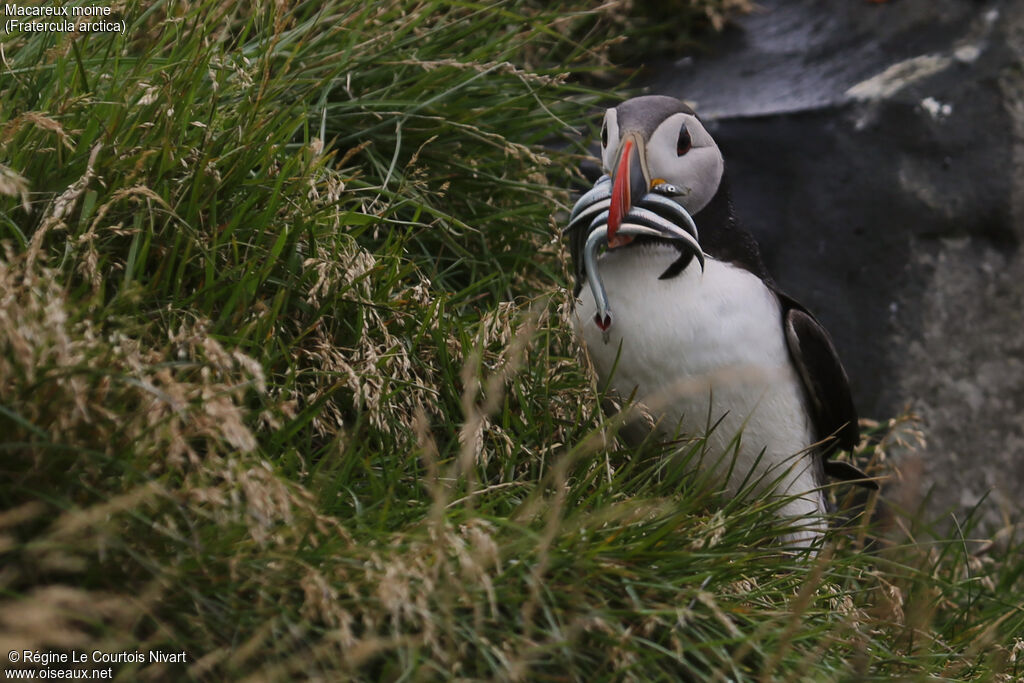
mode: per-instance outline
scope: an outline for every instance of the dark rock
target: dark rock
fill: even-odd
[[[934,486],[933,509],[970,507],[993,489],[992,500],[1019,512],[1024,476],[1024,252],[1019,248],[1024,232],[1024,3],[912,0],[887,3],[771,0],[726,32],[709,53],[649,68],[648,91],[677,96],[694,104],[725,152],[739,218],[759,238],[768,266],[784,289],[813,309],[831,331],[849,372],[862,416],[889,417],[910,405],[926,420],[925,487]],[[986,518],[997,523],[1000,505],[986,505]]]

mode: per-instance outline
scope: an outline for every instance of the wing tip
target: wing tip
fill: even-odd
[[[879,490],[878,478],[872,477],[856,466],[846,461],[826,460],[823,464],[825,474],[831,478],[855,484],[873,490]]]

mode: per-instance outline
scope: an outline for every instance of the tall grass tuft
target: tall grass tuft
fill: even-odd
[[[1010,680],[1024,676],[1021,537],[1012,525],[992,537],[961,519],[954,537],[920,521],[911,495],[894,497],[889,529],[870,529],[855,519],[817,560],[786,555],[772,541],[784,533],[767,500],[728,502],[663,456],[674,445],[650,443],[629,451],[616,440],[617,421],[600,416],[601,393],[573,342],[568,277],[558,232],[599,96],[579,81],[605,66],[625,4],[384,0],[377,2],[112,2],[128,29],[121,34],[32,33],[3,35],[0,73],[0,643],[15,651],[186,652],[187,663],[117,663],[119,678],[393,680],[403,678],[825,680],[909,679]],[[894,419],[866,435],[861,455],[884,469],[913,459],[914,427]],[[717,17],[724,6],[703,1],[680,5],[687,17]],[[904,490],[914,492],[912,469],[903,466]]]

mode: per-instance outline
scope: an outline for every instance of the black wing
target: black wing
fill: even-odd
[[[787,344],[791,359],[803,383],[805,396],[817,439],[822,440],[832,437],[831,441],[823,446],[822,454],[824,470],[828,476],[843,480],[866,480],[858,483],[877,489],[877,483],[866,479],[867,475],[851,464],[829,459],[838,450],[852,450],[859,441],[858,417],[853,401],[848,378],[829,335],[822,325],[800,304],[784,294],[776,292],[782,305]]]

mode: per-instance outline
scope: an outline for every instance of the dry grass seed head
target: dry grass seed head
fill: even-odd
[[[25,271],[26,276],[33,276],[33,265],[42,250],[44,237],[52,230],[66,229],[65,219],[67,219],[95,176],[95,166],[99,153],[103,147],[102,143],[98,143],[91,149],[85,172],[81,177],[69,186],[51,203],[42,220],[32,237],[29,244],[27,264]]]
[[[124,597],[89,591],[64,585],[51,585],[35,588],[21,598],[0,603],[0,638],[8,649],[15,650],[87,649],[99,645],[94,628],[95,623],[118,624],[123,633],[130,633],[132,623],[141,616],[139,608]]]
[[[26,214],[31,213],[31,206],[29,202],[29,188],[28,181],[22,176],[5,165],[0,164],[0,195],[12,196],[20,198],[22,208]]]
[[[365,411],[373,427],[387,433],[399,425],[406,430],[412,423],[417,403],[431,408],[436,402],[432,386],[433,360],[428,352],[421,351],[414,360],[409,353],[406,340],[390,332],[391,316],[406,316],[405,308],[430,309],[430,286],[423,281],[403,282],[388,293],[388,298],[397,303],[393,309],[380,306],[375,278],[379,270],[374,256],[352,240],[342,240],[342,252],[337,259],[308,258],[302,266],[315,272],[315,279],[306,291],[305,298],[311,305],[320,306],[336,295],[361,307],[363,319],[359,337],[347,348],[340,346],[323,323],[317,326],[298,350],[299,356],[311,372],[306,402],[317,402],[326,394],[334,392],[339,381],[353,393],[356,411]],[[313,419],[314,429],[323,436],[336,436],[345,428],[345,413],[333,397],[324,403],[319,415]],[[385,395],[398,382],[409,390],[394,393],[385,401]],[[426,321],[429,326],[436,326],[437,321]]]
[[[209,455],[232,450],[246,452],[256,449],[256,438],[248,426],[243,400],[249,391],[264,392],[265,380],[260,364],[239,351],[227,351],[206,333],[205,322],[186,323],[170,337],[170,348],[145,348],[140,342],[115,331],[102,338],[87,320],[71,321],[68,314],[69,304],[54,275],[28,259],[10,256],[0,264],[0,345],[5,351],[0,360],[4,381],[0,386],[0,397],[26,420],[49,434],[56,441],[109,453],[152,453],[153,464],[173,468],[200,461],[199,443]],[[164,362],[173,352],[181,363],[170,367]],[[132,406],[131,410],[115,412],[103,406]],[[33,399],[41,392],[51,397],[46,403]],[[106,368],[99,376],[94,367]]]
[[[31,125],[40,130],[53,133],[65,148],[73,151],[75,147],[74,141],[57,120],[38,112],[26,112],[9,121],[0,132],[0,144],[6,144],[15,136],[20,129],[27,125]]]

